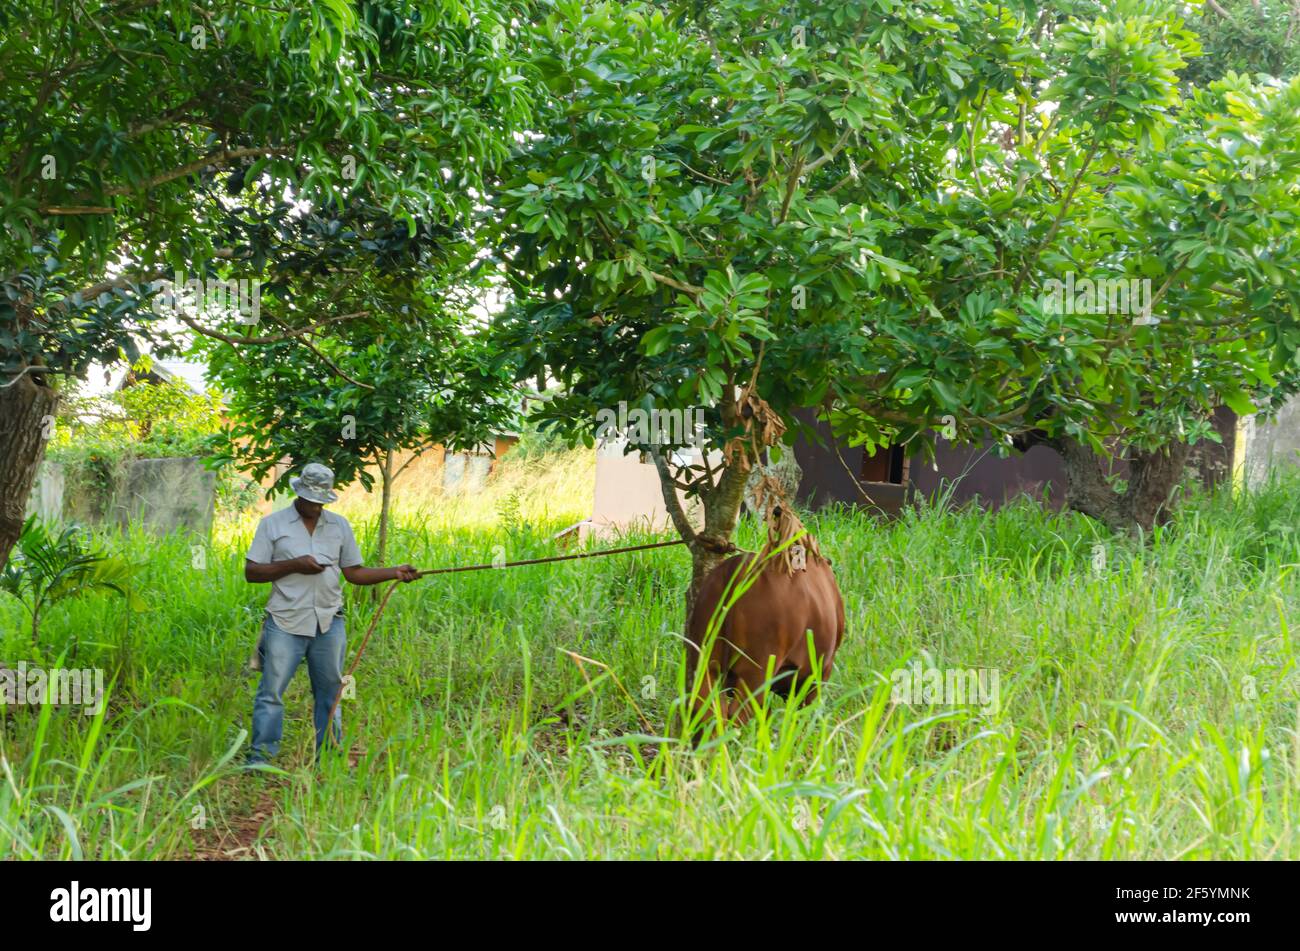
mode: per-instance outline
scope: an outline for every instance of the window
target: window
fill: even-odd
[[[902,485],[906,483],[908,475],[908,461],[902,446],[890,446],[877,449],[874,453],[863,450],[861,469],[859,478],[864,482]]]

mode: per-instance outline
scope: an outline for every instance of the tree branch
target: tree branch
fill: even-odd
[[[1101,144],[1101,132],[1099,128],[1086,155],[1065,196],[1059,211],[1041,242],[1037,244],[1032,257],[1026,258],[1013,286],[1013,295],[1018,295],[1032,264],[1036,263],[1044,248],[1049,246],[1063,223],[1075,195]],[[1107,108],[1098,125],[1104,126],[1109,117],[1111,109]]]
[[[114,186],[102,192],[103,197],[125,195],[136,192],[147,191],[157,186],[192,174],[208,166],[224,164],[244,157],[292,154],[292,149],[288,147],[260,147],[227,149],[211,153],[202,158],[154,176],[138,184]],[[51,206],[41,206],[39,210],[43,214],[52,214]],[[81,200],[96,196],[82,196]]]
[[[659,447],[651,446],[649,451],[659,475],[663,497],[670,517],[681,538],[689,543],[695,540],[696,534],[682,508],[674,487],[674,479]]]
[[[653,271],[647,271],[656,281],[689,294],[697,298],[704,292],[704,288],[702,287],[678,281],[673,278],[663,275]]]
[[[51,373],[58,372],[50,367],[35,365],[28,365],[15,375],[13,379],[0,385],[0,389],[8,388],[15,385],[29,373],[41,373],[39,372]]]
[[[296,342],[305,347],[321,360],[335,374],[353,385],[361,388],[373,391],[375,386],[360,382],[347,374],[332,360],[316,347],[310,339],[309,333],[297,337]],[[282,326],[286,326],[280,321],[272,316],[272,321]]]
[[[820,157],[807,165],[802,171],[802,175],[810,175],[823,165],[833,160],[846,145],[851,135],[851,130],[846,130],[828,152],[823,153]]]
[[[370,311],[361,311],[326,319],[303,328],[288,330],[284,333],[255,337],[243,337],[227,334],[204,327],[188,315],[178,311],[176,316],[191,329],[203,335],[235,346],[246,345],[267,345],[297,338],[314,332],[328,325],[369,315]]]
[[[117,210],[110,206],[101,206],[83,205],[81,206],[47,206],[41,210],[45,215],[54,216],[96,215],[103,214],[112,214]]]

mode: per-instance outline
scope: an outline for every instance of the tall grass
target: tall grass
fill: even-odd
[[[87,597],[52,610],[38,646],[27,642],[16,603],[0,601],[0,660],[54,664],[76,652],[76,665],[104,667],[113,689],[98,718],[55,706],[0,711],[0,854],[22,857],[259,857],[1300,858],[1300,713],[1292,630],[1300,585],[1300,482],[1289,479],[1235,499],[1225,495],[1189,500],[1173,523],[1146,539],[1113,538],[1085,519],[1019,503],[996,514],[925,507],[887,524],[837,510],[805,519],[835,568],[847,604],[848,633],[821,699],[804,707],[772,699],[744,728],[690,750],[664,735],[683,689],[682,594],[690,572],[683,549],[656,550],[590,561],[432,577],[399,590],[367,652],[343,717],[357,765],[340,756],[313,767],[309,693],[304,671],[291,684],[281,770],[255,773],[239,768],[256,681],[245,667],[267,591],[243,583],[241,565],[252,522],[220,524],[204,570],[192,568],[188,543],[133,535],[116,540],[141,563],[135,581],[152,610],[129,617],[119,599]],[[393,559],[430,567],[555,553],[548,534],[586,514],[590,477],[552,467],[481,496],[400,501]],[[943,669],[994,668],[1001,677],[997,707],[894,703],[890,674],[916,660]],[[355,645],[375,602],[351,595],[348,626]],[[744,525],[741,542],[756,550],[759,533]],[[360,506],[350,511],[364,536],[369,521]]]

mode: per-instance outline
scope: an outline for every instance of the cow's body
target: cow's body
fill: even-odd
[[[778,557],[767,560],[750,587],[742,594],[722,621],[717,638],[709,649],[706,669],[698,680],[694,675],[712,617],[737,572],[756,557],[748,553],[731,557],[705,577],[688,622],[688,690],[693,714],[701,713],[717,684],[724,690],[721,700],[724,716],[741,723],[749,717],[751,697],[759,693],[772,670],[772,690],[790,697],[801,681],[812,675],[814,662],[820,665],[822,680],[830,675],[834,656],[845,632],[845,609],[829,560],[821,556],[813,542],[805,557],[806,567],[789,568],[789,562]],[[815,658],[809,655],[809,630]]]

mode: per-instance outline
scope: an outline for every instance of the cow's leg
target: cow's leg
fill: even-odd
[[[755,705],[762,702],[768,688],[769,678],[765,668],[760,668],[748,659],[741,659],[733,668],[730,678],[734,686],[727,710],[728,720],[736,726],[743,726],[753,714]],[[783,670],[785,664],[781,658],[764,658],[763,661],[774,660],[779,662],[771,664],[773,671]]]
[[[812,688],[805,691],[802,695],[801,703],[805,705],[820,697],[821,687],[830,676],[832,668],[832,658],[829,654],[820,661],[820,676],[814,678],[812,666],[800,670],[798,677],[799,686],[802,687],[806,681],[812,679]]]
[[[691,654],[687,664],[687,699],[686,707],[687,727],[693,744],[697,744],[707,731],[707,726],[713,716],[715,700],[723,718],[727,717],[729,677],[726,668],[731,659],[731,653],[724,638],[720,633],[707,658],[699,658],[699,649],[692,643],[686,648]]]
[[[723,681],[720,673],[712,663],[706,663],[703,670],[698,675],[698,683],[693,676],[693,688],[688,706],[689,723],[696,741],[701,737],[709,720],[716,690]],[[725,709],[725,697],[722,701]]]
[[[837,635],[833,633],[828,636],[812,635],[812,649],[814,653],[810,654],[807,634],[789,654],[788,660],[793,666],[795,673],[791,681],[788,696],[799,696],[802,704],[808,704],[820,695],[821,686],[829,679],[833,668],[833,660],[836,649]],[[813,682],[811,689],[805,689],[809,681]],[[814,676],[819,669],[821,676]]]

